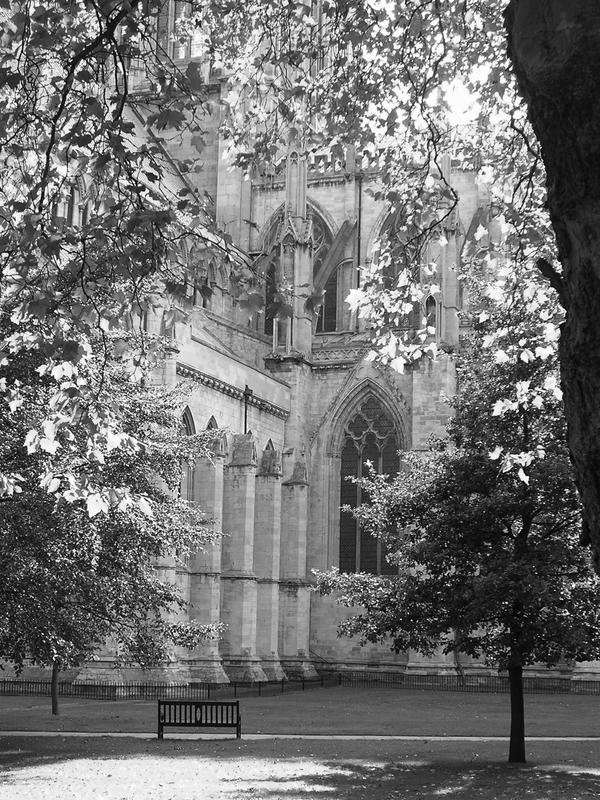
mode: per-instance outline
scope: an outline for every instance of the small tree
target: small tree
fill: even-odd
[[[90,420],[86,430],[57,449],[53,430],[45,423],[45,438],[35,453],[27,454],[22,442],[35,433],[35,423],[42,418],[51,387],[40,372],[40,358],[25,354],[11,362],[11,370],[18,370],[19,380],[28,386],[27,401],[10,410],[6,404],[0,404],[0,459],[7,469],[21,476],[20,490],[0,500],[0,656],[13,663],[19,673],[26,662],[53,667],[53,710],[55,714],[58,670],[82,664],[108,639],[116,645],[118,661],[149,667],[165,661],[170,645],[192,646],[216,633],[215,627],[174,621],[183,601],[176,586],[158,573],[154,565],[165,558],[181,558],[211,542],[215,535],[203,511],[178,498],[183,461],[210,455],[210,435],[185,436],[180,422],[185,389],[147,386],[132,380],[131,370],[115,362],[107,365],[101,357],[85,377],[102,403],[122,422],[113,442],[101,442],[92,454],[87,447]],[[90,458],[102,461],[102,484],[80,483],[76,476],[86,471]],[[55,475],[48,486],[48,473]]]
[[[394,651],[413,649],[428,655],[440,646],[444,652],[462,652],[508,671],[511,697],[511,728],[509,762],[525,762],[523,687],[523,667],[537,663],[555,665],[562,659],[586,660],[600,655],[600,584],[593,571],[587,550],[580,542],[581,513],[565,441],[565,428],[556,376],[556,348],[545,340],[545,325],[557,322],[555,305],[543,287],[532,290],[530,284],[514,283],[500,294],[505,300],[481,313],[458,358],[459,394],[451,403],[456,412],[447,441],[439,442],[430,454],[403,454],[403,468],[393,483],[374,474],[361,482],[371,501],[354,511],[364,528],[385,541],[391,560],[399,566],[399,577],[389,578],[370,575],[319,574],[317,586],[322,593],[341,591],[338,601],[347,607],[361,606],[365,609],[342,624],[341,632],[370,642],[390,638]]]

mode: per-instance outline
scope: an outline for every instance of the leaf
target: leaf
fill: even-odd
[[[54,455],[60,447],[59,441],[55,439],[49,439],[45,437],[41,437],[39,441],[39,448],[45,452]]]
[[[108,503],[104,497],[99,492],[87,494],[86,503],[88,517],[93,518],[99,514],[108,512]]]
[[[39,435],[37,430],[31,429],[27,434],[24,441],[25,446],[29,455],[38,451],[39,445]]]
[[[487,229],[480,224],[477,228],[474,234],[473,234],[476,241],[479,242],[485,235],[486,237],[488,233]]]
[[[152,508],[146,498],[142,497],[138,499],[137,504],[139,509],[145,516],[149,517],[153,517],[154,515]]]
[[[61,484],[61,480],[57,477],[53,477],[49,483],[47,487],[48,493],[53,493],[57,492],[60,488]]]

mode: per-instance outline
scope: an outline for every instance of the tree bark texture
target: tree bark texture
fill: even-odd
[[[548,205],[564,276],[552,282],[559,291],[566,313],[560,344],[561,375],[568,429],[568,441],[578,486],[584,506],[584,531],[592,546],[596,569],[600,567],[600,79],[600,2],[596,0],[511,0],[505,13],[509,55],[539,143],[547,174]]]
[[[526,763],[525,740],[524,711],[523,678],[523,671],[522,666],[510,666],[508,670],[509,676],[510,694],[511,714],[510,733],[509,754],[508,763]]]

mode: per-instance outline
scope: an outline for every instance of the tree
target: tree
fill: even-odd
[[[174,389],[141,384],[128,361],[103,364],[100,343],[95,343],[99,354],[90,361],[90,368],[78,378],[88,380],[100,402],[112,407],[122,426],[103,449],[97,444],[95,458],[103,460],[102,484],[89,487],[72,476],[87,470],[87,436],[81,433],[56,453],[56,434],[45,417],[45,405],[53,391],[41,357],[25,354],[11,361],[11,370],[18,370],[19,379],[29,387],[28,400],[11,413],[3,404],[0,419],[1,462],[19,477],[19,491],[0,500],[0,653],[20,672],[26,662],[53,667],[53,713],[57,713],[58,670],[83,664],[106,641],[116,650],[116,663],[135,663],[147,668],[166,661],[172,645],[191,647],[219,632],[212,626],[181,622],[176,613],[185,605],[173,580],[157,571],[156,564],[185,556],[209,544],[216,536],[202,511],[179,498],[182,461],[210,456],[211,438],[208,434],[186,436],[181,429],[182,406],[185,401],[185,386]],[[29,456],[22,443],[26,438],[32,451],[36,424],[40,419],[45,439]],[[118,447],[122,438],[135,442],[135,446]],[[49,484],[46,457],[52,460],[52,476]]]
[[[459,395],[451,402],[457,414],[450,424],[448,441],[438,441],[430,454],[403,454],[403,467],[393,483],[375,474],[361,483],[370,501],[354,511],[364,529],[385,541],[390,560],[399,566],[399,577],[388,578],[369,575],[319,574],[317,585],[323,594],[338,590],[340,604],[364,608],[340,626],[344,634],[359,634],[363,641],[388,640],[395,651],[414,649],[428,655],[440,646],[444,652],[466,653],[508,672],[511,698],[510,762],[525,762],[523,667],[538,663],[556,665],[561,659],[584,660],[600,655],[600,581],[595,574],[586,547],[580,542],[581,509],[569,461],[557,379],[556,348],[546,346],[544,328],[557,314],[556,302],[541,284],[532,294],[530,285],[511,281],[498,294],[501,303],[488,302],[489,309],[481,311],[458,359]],[[507,469],[502,454],[515,461],[514,469]]]

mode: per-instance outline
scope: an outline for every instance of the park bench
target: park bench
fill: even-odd
[[[164,700],[158,699],[158,738],[162,740],[164,727],[230,727],[236,729],[236,737],[241,739],[241,718],[239,708],[239,701],[226,701]]]

